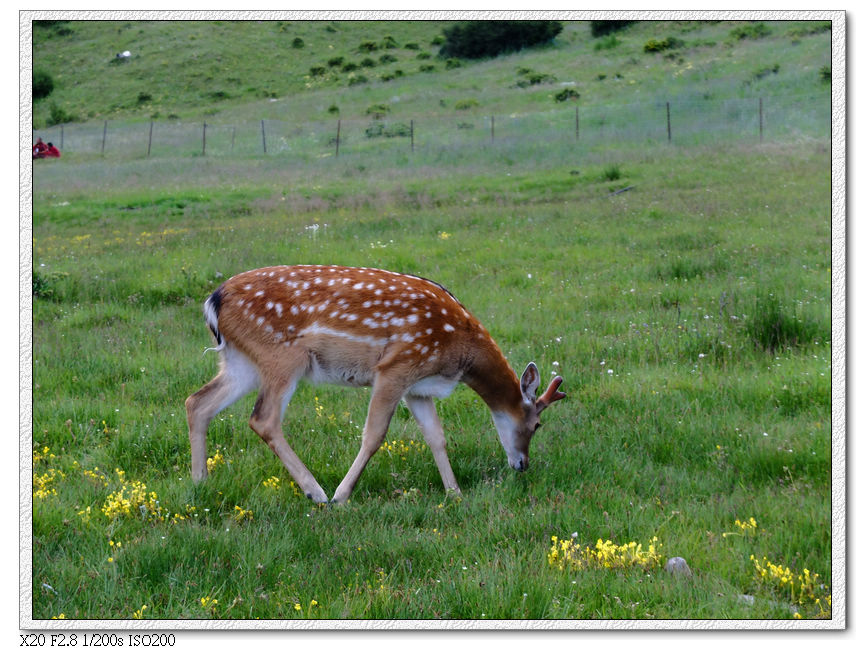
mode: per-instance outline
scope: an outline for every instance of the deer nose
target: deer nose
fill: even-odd
[[[512,468],[517,471],[522,472],[528,469],[528,458],[524,456],[520,456],[517,460],[511,463]]]

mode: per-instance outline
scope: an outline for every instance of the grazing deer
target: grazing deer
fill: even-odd
[[[431,449],[446,490],[460,492],[445,450],[445,438],[432,398],[446,398],[460,380],[473,389],[488,406],[510,465],[519,472],[528,469],[528,445],[539,424],[539,415],[548,405],[566,396],[557,390],[563,379],[556,376],[540,398],[535,397],[541,379],[535,363],[530,363],[519,380],[486,329],[443,286],[419,277],[375,269],[301,265],[264,268],[239,274],[224,282],[204,303],[205,319],[215,337],[221,361],[218,375],[186,400],[192,458],[192,480],[199,481],[206,477],[206,430],[214,415],[257,387],[260,391],[249,422],[252,429],[271,447],[304,493],[315,502],[327,502],[327,495],[288,444],[281,429],[282,415],[301,377],[313,382],[373,387],[359,453],[334,494],[333,502],[348,500],[363,469],[384,440],[391,418],[400,400],[404,400],[419,425]]]

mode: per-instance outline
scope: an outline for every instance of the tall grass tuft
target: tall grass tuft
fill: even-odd
[[[756,347],[771,352],[781,349],[803,346],[812,342],[816,339],[829,339],[829,323],[820,320],[805,311],[801,305],[787,299],[783,299],[775,292],[762,292],[754,298],[752,317],[747,320],[746,329],[748,335]]]

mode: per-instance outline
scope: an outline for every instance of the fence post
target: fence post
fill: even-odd
[[[203,123],[202,138],[202,155],[203,157],[206,153],[206,130],[207,126],[206,122]]]
[[[413,120],[414,119],[410,120],[410,132],[411,144],[411,148],[412,154],[414,151],[414,135]]]
[[[261,120],[261,131],[262,139],[263,151],[266,155],[267,150],[266,147],[266,142],[265,129],[264,120]]]
[[[336,151],[335,156],[338,157],[339,153],[340,138],[341,126],[341,120],[338,120],[337,128],[336,141]]]
[[[495,123],[494,116],[495,115],[491,116],[491,143],[494,143],[495,135]]]
[[[107,121],[108,120],[104,121],[103,134],[101,149],[101,154],[104,158],[104,153],[106,140],[107,130]]]
[[[763,99],[761,96],[759,99],[759,129],[760,143],[764,142],[763,141]]]
[[[150,124],[148,141],[147,154],[147,158],[149,158],[151,153],[152,140],[153,126],[153,121],[151,121]]]
[[[671,142],[671,127],[670,106],[670,102],[666,102],[667,129],[668,142]]]

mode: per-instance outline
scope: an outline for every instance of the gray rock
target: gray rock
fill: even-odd
[[[669,573],[675,575],[682,575],[686,577],[692,577],[692,572],[685,559],[681,557],[671,557],[666,563],[664,568]]]

